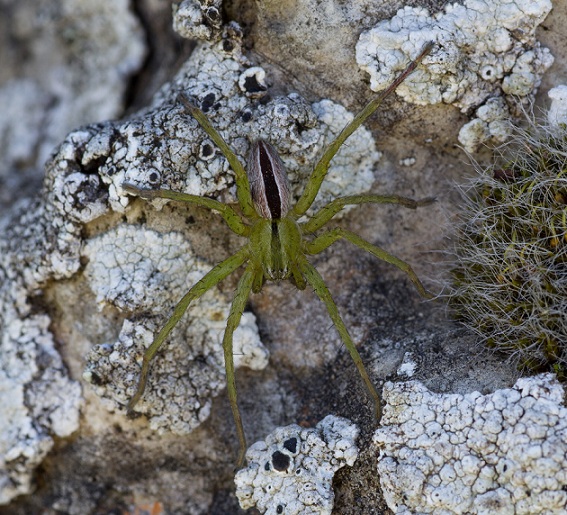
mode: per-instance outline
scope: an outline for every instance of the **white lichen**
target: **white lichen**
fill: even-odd
[[[248,465],[236,474],[235,481],[237,489],[236,494],[243,509],[254,507],[261,513],[291,515],[318,515],[331,514],[334,500],[332,481],[336,471],[346,465],[352,466],[358,457],[356,442],[359,430],[356,426],[344,418],[329,415],[312,429],[308,429],[295,425],[278,428],[263,441],[256,442],[247,450],[246,457]]]
[[[511,136],[512,132],[510,121],[510,111],[506,103],[502,97],[493,97],[476,110],[476,117],[461,128],[458,135],[458,140],[465,150],[472,153],[483,144],[502,144]]]
[[[81,390],[79,384],[70,380],[48,330],[50,319],[46,315],[29,316],[21,321],[4,308],[2,316],[11,318],[11,322],[6,326],[1,346],[0,373],[0,478],[0,505],[9,503],[16,496],[29,493],[33,488],[33,471],[55,445],[55,439],[69,436],[79,428],[79,408],[81,401]]]
[[[235,26],[229,26],[221,43],[206,43],[197,48],[179,74],[156,95],[149,109],[123,122],[109,122],[90,134],[80,131],[69,136],[68,142],[75,145],[81,141],[84,151],[80,161],[83,166],[99,161],[99,178],[107,185],[110,204],[115,211],[123,211],[129,200],[120,186],[125,181],[147,188],[163,187],[197,195],[212,196],[227,201],[235,201],[234,177],[225,158],[176,98],[180,92],[187,93],[207,115],[240,159],[245,162],[251,142],[261,137],[273,143],[287,167],[294,195],[298,196],[324,148],[353,117],[340,105],[327,100],[310,105],[297,94],[274,98],[266,103],[255,102],[253,98],[264,93],[262,68],[252,67],[241,51],[239,44],[241,35]],[[327,178],[312,208],[316,209],[338,194],[347,195],[369,191],[373,181],[373,171],[380,156],[370,132],[361,127],[332,161]],[[228,52],[226,42],[230,43]]]
[[[432,393],[420,382],[386,383],[384,391],[385,408],[381,428],[374,433],[374,442],[380,450],[378,468],[382,489],[388,506],[397,514],[423,513],[480,514],[529,514],[536,513],[563,514],[567,508],[567,409],[563,406],[564,390],[553,374],[519,379],[513,387],[485,395],[475,392],[465,395]]]
[[[139,310],[147,310],[159,313],[182,297],[184,293],[204,275],[212,267],[204,262],[195,259],[189,243],[178,233],[161,234],[155,231],[134,225],[119,225],[100,236],[89,240],[83,250],[83,256],[89,260],[85,270],[85,277],[98,302],[111,305],[121,311],[128,312]],[[158,298],[161,306],[155,303]]]
[[[55,444],[55,439],[67,437],[78,429],[81,389],[78,383],[70,379],[49,329],[52,319],[35,308],[30,297],[45,283],[47,278],[70,274],[76,269],[68,258],[76,248],[57,238],[57,229],[62,221],[54,212],[49,223],[46,214],[36,203],[23,202],[11,218],[5,218],[0,226],[4,239],[0,241],[0,326],[2,330],[0,342],[0,448],[0,504],[8,504],[14,497],[32,492],[34,470]]]
[[[252,98],[263,96],[268,87],[266,83],[266,73],[264,69],[260,67],[250,67],[240,75],[238,84],[242,92],[243,92],[248,96]]]
[[[211,40],[219,37],[221,32],[222,22],[222,0],[184,0],[178,4],[173,3],[173,29],[181,36],[188,39]]]
[[[400,9],[392,19],[382,21],[361,35],[355,52],[358,65],[370,74],[370,86],[373,91],[380,91],[386,88],[397,74],[415,57],[426,42],[434,41],[436,46],[432,54],[425,58],[422,66],[397,88],[397,93],[407,101],[422,105],[426,104],[445,103],[455,105],[464,112],[476,109],[490,98],[501,97],[511,106],[519,99],[532,99],[544,72],[551,66],[553,59],[548,49],[542,48],[535,38],[535,31],[552,8],[550,0],[500,0],[496,1],[468,0],[461,4],[449,4],[439,13],[432,15],[423,7],[407,7]],[[488,127],[479,122],[469,128],[469,140],[481,141],[483,134],[488,138],[498,137],[500,129]]]
[[[397,375],[401,377],[405,376],[405,378],[410,378],[414,375],[417,368],[417,364],[412,353],[410,352],[405,352],[403,360],[397,370]]]
[[[399,164],[400,166],[409,167],[413,166],[416,162],[416,158],[412,156],[413,157],[409,157],[403,158],[399,160]]]
[[[551,100],[552,101],[547,114],[547,118],[550,126],[555,127],[561,124],[567,124],[567,85],[560,85],[549,90],[548,95]]]

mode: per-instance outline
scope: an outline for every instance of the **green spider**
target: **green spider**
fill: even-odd
[[[381,401],[322,277],[310,263],[307,256],[320,253],[339,239],[344,239],[404,271],[423,297],[430,296],[410,266],[410,265],[349,231],[341,228],[335,228],[314,236],[315,232],[322,228],[346,206],[368,203],[398,204],[413,209],[433,202],[430,198],[418,201],[395,195],[388,196],[364,194],[341,197],[332,200],[307,221],[297,222],[311,206],[326,175],[331,160],[346,140],[414,70],[434,46],[431,41],[386,90],[366,105],[327,148],[315,167],[300,198],[294,206],[290,207],[290,187],[283,164],[276,151],[268,142],[262,140],[254,142],[249,155],[247,172],[233,152],[202,111],[181,93],[179,99],[221,151],[234,171],[238,203],[242,214],[228,205],[209,198],[162,189],[153,190],[141,189],[130,183],[123,183],[122,188],[128,193],[146,199],[161,198],[190,203],[218,212],[232,231],[248,241],[240,250],[211,269],[177,304],[171,316],[144,354],[137,390],[127,406],[128,415],[133,416],[133,409],[143,394],[147,381],[152,359],[185,312],[190,304],[241,266],[246,264],[246,268],[239,281],[230,310],[223,339],[227,389],[240,447],[238,466],[242,466],[247,447],[240,412],[238,407],[233,356],[233,334],[238,326],[250,293],[259,293],[266,280],[278,281],[288,279],[301,291],[309,284],[326,307],[334,325],[351,356],[374,402],[377,420],[381,418]]]

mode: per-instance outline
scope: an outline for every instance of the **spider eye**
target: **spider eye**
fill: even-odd
[[[272,145],[262,140],[258,140],[253,144],[249,155],[247,171],[250,185],[252,199],[259,215],[268,219],[279,219],[286,216],[289,210],[290,198],[290,187],[286,171],[281,159]]]

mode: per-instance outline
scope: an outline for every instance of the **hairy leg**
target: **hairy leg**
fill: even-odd
[[[374,402],[376,418],[379,421],[381,417],[381,399],[372,382],[366,370],[359,354],[338,311],[337,307],[323,279],[316,269],[305,259],[301,267],[303,273],[307,281],[313,288],[316,294],[325,305],[332,321],[351,356],[366,386],[368,391]]]
[[[223,338],[223,345],[228,396],[235,423],[240,448],[237,463],[238,468],[243,467],[246,449],[246,441],[241,417],[237,402],[237,394],[235,378],[233,351],[233,335],[239,324],[247,301],[251,291],[254,278],[254,270],[252,265],[249,265],[239,281],[234,297]]]
[[[426,55],[430,53],[434,45],[434,42],[428,42],[423,48],[420,53],[394,81],[391,85],[367,104],[341,132],[334,141],[329,144],[321,158],[314,169],[303,193],[293,210],[294,214],[298,217],[304,214],[309,208],[313,202],[327,173],[329,164],[332,159],[349,136],[373,114],[383,101],[387,97],[414,71]]]
[[[397,267],[408,275],[409,278],[423,297],[431,298],[432,296],[425,288],[409,264],[378,247],[368,242],[356,234],[341,228],[335,228],[320,235],[311,242],[306,244],[307,253],[312,254],[317,254],[321,252],[339,239],[343,238],[373,255],[379,259],[387,262]]]
[[[308,221],[302,224],[303,233],[311,233],[316,231],[322,227],[329,221],[347,205],[357,205],[366,203],[387,204],[398,204],[411,209],[430,204],[437,200],[433,197],[417,200],[396,195],[359,194],[350,196],[340,197],[332,201],[321,209]]]
[[[186,95],[182,93],[178,97],[179,100],[196,120],[219,148],[229,163],[235,174],[235,179],[239,204],[245,216],[256,219],[257,215],[253,206],[248,178],[244,168],[234,153],[222,137],[210,122],[204,113],[197,107],[196,107]]]
[[[223,218],[229,227],[237,234],[246,237],[249,233],[249,226],[245,225],[242,219],[238,213],[228,205],[215,200],[200,196],[173,191],[165,189],[141,189],[130,183],[123,183],[122,187],[126,192],[149,200],[157,198],[161,198],[193,204],[218,212]]]
[[[134,407],[140,399],[143,394],[147,381],[151,361],[167,337],[179,321],[187,309],[190,303],[197,299],[242,265],[249,257],[249,247],[245,246],[236,253],[211,269],[200,281],[196,283],[174,308],[173,313],[144,354],[143,358],[142,367],[136,392],[127,405],[128,414],[132,417]]]

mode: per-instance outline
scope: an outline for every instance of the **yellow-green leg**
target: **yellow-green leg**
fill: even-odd
[[[235,181],[237,189],[237,198],[245,216],[252,218],[257,217],[256,212],[253,206],[248,178],[245,169],[237,157],[203,112],[191,102],[189,98],[183,93],[177,97],[180,101],[205,131],[218,147],[226,158],[235,174]]]
[[[242,265],[249,258],[249,248],[246,246],[236,253],[211,269],[200,281],[196,283],[174,308],[173,313],[145,353],[143,357],[142,367],[136,392],[127,405],[127,411],[129,416],[133,416],[133,409],[143,394],[146,385],[149,372],[150,364],[155,355],[170,333],[179,321],[187,309],[190,303],[197,299]]]
[[[322,227],[328,222],[347,205],[358,205],[367,203],[384,204],[397,204],[412,209],[433,203],[436,199],[432,197],[417,200],[397,195],[360,194],[350,196],[340,197],[332,201],[321,209],[309,220],[301,225],[303,229],[304,233],[311,233],[316,231]]]
[[[129,193],[149,200],[157,198],[167,199],[192,204],[218,212],[226,222],[229,227],[237,234],[245,237],[249,235],[250,229],[244,222],[238,213],[228,205],[213,199],[195,195],[183,193],[165,189],[158,189],[154,190],[148,189],[141,189],[130,183],[123,183],[122,188]]]
[[[232,304],[225,331],[223,338],[223,346],[225,363],[227,390],[229,400],[236,428],[240,448],[237,463],[238,469],[243,465],[246,451],[246,441],[241,417],[237,402],[237,394],[235,378],[233,351],[233,335],[239,324],[247,301],[251,291],[254,277],[253,267],[250,264],[239,281]]]
[[[351,356],[366,386],[368,391],[374,402],[376,418],[379,421],[381,417],[381,399],[372,382],[367,372],[360,355],[357,350],[355,345],[342,319],[339,314],[338,309],[323,279],[316,269],[306,260],[301,265],[301,269],[307,281],[313,288],[316,294],[325,305],[332,321]]]
[[[367,251],[379,259],[387,262],[397,267],[408,275],[409,278],[423,297],[432,298],[432,295],[425,288],[409,264],[384,250],[368,242],[356,234],[341,228],[335,228],[320,235],[311,242],[306,244],[306,251],[310,254],[318,254],[335,242],[342,238]]]
[[[330,162],[343,144],[350,135],[372,115],[381,104],[417,67],[424,57],[430,53],[434,46],[434,42],[428,42],[424,46],[418,56],[398,76],[389,86],[376,97],[369,102],[339,134],[336,139],[329,144],[314,169],[306,186],[304,191],[293,210],[294,215],[298,217],[304,214],[309,209],[315,198],[327,173]]]

